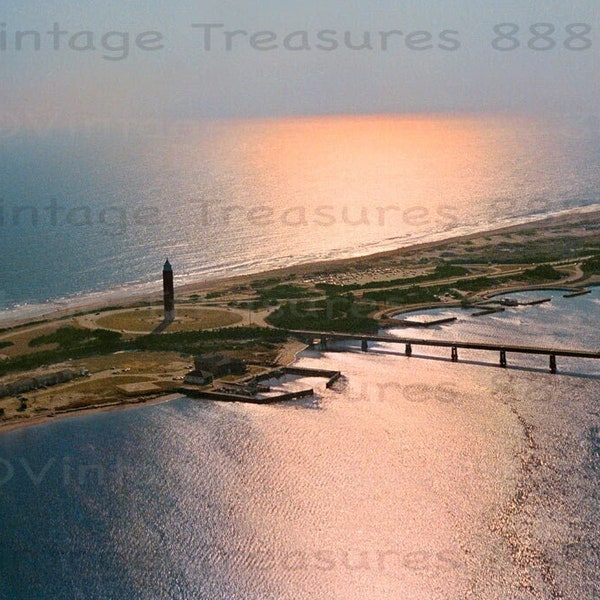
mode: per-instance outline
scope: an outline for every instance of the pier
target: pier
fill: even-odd
[[[263,395],[271,391],[268,386],[261,386],[259,382],[273,378],[278,379],[286,375],[294,375],[302,377],[319,377],[327,379],[326,388],[329,389],[342,375],[340,371],[300,367],[284,367],[238,382],[221,382],[221,387],[208,389],[203,386],[186,385],[181,387],[176,391],[189,397],[197,399],[258,404],[272,404],[289,400],[296,400],[314,395],[314,388],[308,388],[288,392],[282,391],[272,395]]]
[[[471,314],[472,318],[473,317],[485,316],[497,313],[504,312],[506,308],[502,307],[491,307],[489,308],[485,308],[482,310]]]
[[[191,386],[183,386],[176,391],[188,397],[196,399],[257,404],[272,404],[288,400],[294,400],[314,395],[314,390],[310,388],[287,393],[282,393],[272,396],[265,396],[238,394],[221,391],[199,389]]]
[[[327,379],[326,388],[330,388],[341,376],[341,372],[337,370],[328,370],[311,368],[301,367],[284,367],[281,371],[285,374],[297,375],[305,377],[322,377]]]
[[[479,350],[493,352],[499,354],[499,366],[504,367],[508,366],[507,354],[514,354],[540,355],[549,357],[549,369],[551,373],[557,373],[557,357],[564,357],[600,360],[600,352],[563,348],[547,348],[532,346],[492,343],[443,340],[396,337],[375,334],[371,335],[346,333],[326,332],[294,330],[287,333],[306,341],[309,345],[313,345],[313,340],[318,339],[322,348],[327,348],[327,341],[356,341],[360,343],[363,351],[368,351],[369,343],[384,343],[401,344],[405,346],[405,356],[410,357],[415,346],[450,348],[450,357],[452,362],[459,362],[459,349]]]

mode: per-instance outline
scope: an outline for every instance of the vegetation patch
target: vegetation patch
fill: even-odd
[[[370,333],[377,332],[379,327],[378,321],[368,316],[372,312],[377,309],[377,305],[369,302],[359,302],[350,294],[330,297],[324,300],[285,303],[270,315],[267,320],[270,324],[283,329],[320,330],[342,332],[353,332]]]
[[[552,265],[545,264],[543,265],[539,265],[532,269],[528,269],[519,275],[519,279],[528,282],[537,283],[541,283],[549,281],[555,281],[564,277],[564,274],[554,268]]]
[[[596,275],[600,274],[600,254],[599,254],[592,257],[585,261],[582,265],[582,270],[586,276]]]
[[[58,344],[60,350],[68,349],[83,348],[101,348],[106,346],[110,347],[121,338],[120,333],[101,329],[89,330],[67,326],[58,329],[54,332],[36,337],[29,341],[29,347],[35,347],[53,343]]]
[[[168,331],[193,330],[223,327],[241,322],[243,318],[239,314],[225,310],[188,307],[181,306],[176,311],[175,319],[168,327]],[[162,308],[144,308],[115,312],[99,318],[96,322],[101,327],[123,331],[145,332],[149,333],[162,323],[164,316]]]
[[[0,362],[0,376],[12,372],[32,370],[46,364],[53,364],[70,359],[74,360],[92,355],[110,354],[119,351],[145,350],[154,352],[165,351],[172,351],[185,354],[195,354],[201,352],[242,349],[261,352],[265,350],[265,343],[283,343],[286,339],[286,333],[262,327],[235,327],[207,330],[143,335],[133,339],[122,339],[121,333],[103,330],[89,330],[66,327],[53,333],[35,339],[38,344],[53,342],[59,344],[58,348],[11,358]]]
[[[257,289],[262,289],[274,285],[280,284],[283,278],[269,278],[267,279],[254,281],[250,284],[252,288]]]
[[[396,304],[400,305],[438,302],[441,295],[447,294],[455,298],[461,298],[452,288],[457,286],[453,283],[451,288],[451,285],[443,286],[429,286],[425,287],[414,285],[408,288],[399,288],[387,290],[381,290],[369,292],[365,292],[364,297],[387,304]]]
[[[263,302],[276,299],[288,299],[314,297],[319,295],[319,294],[304,287],[291,284],[281,284],[270,288],[260,290],[260,298]]]

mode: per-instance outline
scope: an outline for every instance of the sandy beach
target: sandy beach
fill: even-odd
[[[412,271],[397,265],[404,258],[417,256],[433,260],[450,247],[455,247],[465,243],[472,243],[476,246],[485,246],[488,238],[505,238],[512,235],[516,239],[549,240],[563,236],[567,232],[573,236],[589,236],[589,226],[593,226],[600,222],[600,209],[575,209],[558,215],[508,226],[495,227],[491,223],[489,229],[439,240],[419,243],[391,250],[349,258],[297,264],[287,267],[228,277],[206,279],[180,285],[175,284],[178,297],[210,292],[218,292],[233,288],[242,288],[257,280],[296,278],[310,281],[353,282],[365,283],[387,277],[391,279],[411,275]],[[153,293],[143,292],[113,293],[108,301],[78,298],[60,303],[65,305],[39,315],[24,318],[19,316],[5,317],[0,312],[0,328],[13,327],[27,324],[32,321],[59,319],[78,312],[91,312],[111,306],[128,307],[147,302],[160,302],[162,297],[159,289]]]
[[[253,274],[237,276],[188,284],[177,288],[181,294],[192,294],[204,291],[214,291],[234,287],[248,285],[251,281],[273,278],[285,278],[293,275],[303,278],[319,277],[323,279],[337,275],[339,280],[348,280],[348,274],[352,273],[352,279],[364,283],[382,278],[383,268],[390,279],[406,276],[406,271],[394,265],[397,261],[406,257],[418,255],[422,258],[436,258],[449,247],[469,242],[482,246],[486,243],[485,238],[517,235],[535,230],[534,236],[527,234],[528,239],[543,240],[553,239],[566,232],[575,236],[583,236],[587,234],[586,224],[597,224],[600,220],[600,210],[587,211],[578,209],[561,215],[548,217],[524,223],[496,228],[492,226],[487,230],[456,236],[452,236],[441,240],[418,243],[392,250],[356,257],[300,264]],[[156,295],[153,300],[159,299]]]

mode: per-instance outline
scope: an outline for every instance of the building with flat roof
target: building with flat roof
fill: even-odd
[[[231,358],[221,354],[214,353],[214,354],[197,355],[194,360],[195,371],[202,371],[210,373],[216,378],[231,374],[240,375],[246,373],[246,366],[243,360],[235,358]]]

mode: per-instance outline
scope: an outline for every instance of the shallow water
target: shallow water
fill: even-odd
[[[479,312],[481,308],[441,308],[405,313],[397,316],[417,320],[456,317],[456,321],[445,324],[423,328],[403,327],[389,330],[389,334],[401,337],[418,337],[424,339],[442,339],[447,340],[493,342],[517,345],[598,351],[600,347],[597,334],[598,315],[600,308],[600,287],[591,287],[591,294],[572,298],[564,298],[565,291],[543,290],[502,294],[495,299],[510,298],[525,302],[550,298],[550,302],[529,306],[505,307],[504,312],[475,317],[473,313]],[[599,361],[574,359],[558,357],[558,364],[565,373],[600,375],[600,365]],[[509,354],[508,359],[510,364],[515,367],[546,368],[547,357]],[[458,355],[464,359],[498,364],[494,353],[461,349]],[[448,356],[450,351],[421,347],[417,351],[435,356]],[[404,350],[400,346],[396,351]]]

